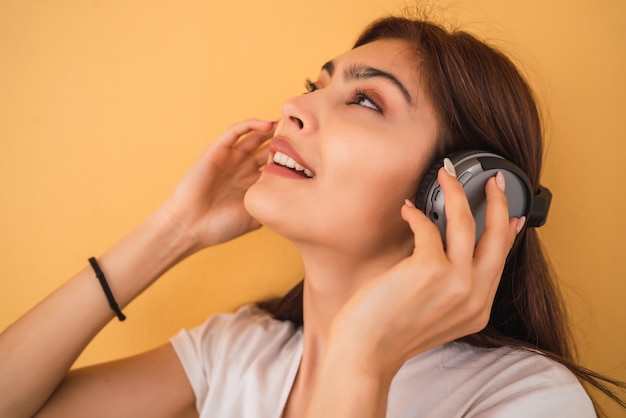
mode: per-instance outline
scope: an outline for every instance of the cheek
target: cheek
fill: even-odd
[[[322,202],[317,208],[319,217],[324,221],[318,224],[317,234],[321,241],[346,249],[370,254],[395,248],[411,238],[409,225],[401,218],[401,209],[405,199],[414,194],[412,183],[405,172],[380,166],[379,161],[373,161],[366,171],[346,170],[331,183],[327,185],[329,192],[333,197]]]
[[[333,148],[328,158],[333,161],[328,166],[325,178],[329,192],[333,192],[335,201],[340,201],[351,206],[360,206],[370,208],[379,208],[380,212],[387,213],[390,207],[399,208],[406,198],[414,196],[418,173],[421,171],[420,158],[410,158],[415,150],[405,151],[401,149],[390,153],[389,146],[375,144],[366,146],[338,146]]]
[[[325,195],[333,197],[319,202],[318,209],[326,221],[323,226],[328,234],[341,230],[344,239],[353,242],[359,242],[363,245],[370,245],[376,242],[387,243],[397,241],[407,234],[408,226],[401,216],[401,208],[406,198],[410,198],[415,194],[416,168],[397,164],[376,156],[369,156],[365,163],[350,166],[342,165],[328,177],[328,181],[324,185]]]

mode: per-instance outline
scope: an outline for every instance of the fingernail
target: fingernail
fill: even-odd
[[[444,167],[446,171],[449,175],[455,177],[456,179],[456,171],[454,166],[450,159],[446,157],[445,159],[444,157]]]
[[[516,230],[518,234],[522,229],[524,226],[526,221],[526,217],[524,216],[523,216],[519,218],[517,222]]]
[[[405,199],[405,204],[410,207],[412,208],[416,208],[415,204],[410,200],[409,199]]]
[[[280,119],[266,119],[265,122],[273,123],[277,123]]]
[[[503,172],[498,171],[495,177],[495,180],[498,187],[504,192],[505,190],[505,179],[503,174],[501,173]]]

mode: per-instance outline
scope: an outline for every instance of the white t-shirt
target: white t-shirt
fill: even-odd
[[[402,418],[426,417],[449,418],[459,417],[548,418],[560,417],[577,418],[596,417],[589,398],[576,378],[563,366],[537,353],[508,348],[484,349],[457,342],[438,347],[414,357],[405,363],[392,381],[388,401],[387,417]],[[195,392],[197,409],[201,417],[236,418],[280,418],[297,372],[302,354],[302,331],[296,329],[288,322],[278,321],[250,306],[246,306],[234,313],[213,316],[202,325],[189,331],[185,330],[173,337],[171,341]]]

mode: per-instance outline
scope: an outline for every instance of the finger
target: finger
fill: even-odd
[[[484,266],[482,265],[475,266],[473,270],[473,275],[476,279],[474,283],[478,292],[480,292],[485,295],[483,310],[483,312],[491,313],[494,300],[501,281],[504,270],[506,260],[506,256],[497,271],[485,271]],[[509,223],[510,229],[514,231],[516,229],[517,219],[512,217]]]
[[[415,208],[414,204],[411,201],[407,200],[401,210],[402,217],[409,225],[414,235],[415,252],[437,251],[443,253],[443,243],[438,229],[434,223],[429,220],[423,212]]]
[[[269,155],[270,154],[269,145],[266,143],[259,148],[255,150],[253,154],[252,154],[258,167],[261,167],[267,164]]]
[[[508,205],[504,191],[504,176],[500,173],[497,174],[501,186],[497,185],[496,177],[490,178],[485,187],[486,199],[485,228],[483,234],[476,247],[475,256],[475,266],[487,274],[499,271],[503,265],[507,255],[515,240],[516,232],[517,219],[513,218],[509,219]]]
[[[232,147],[238,140],[242,136],[255,130],[262,131],[268,131],[275,126],[275,121],[265,121],[250,119],[245,121],[233,124],[215,141],[216,146],[227,147]]]
[[[514,242],[517,232],[518,218],[509,218],[507,199],[503,191],[504,183],[504,176],[498,174],[502,186],[498,186],[495,177],[488,180],[485,190],[487,197],[487,204],[485,220],[485,230],[476,247],[474,265],[474,275],[477,279],[476,285],[484,289],[488,296],[487,301],[490,307],[493,302],[504,268],[507,256]]]
[[[463,188],[454,175],[449,174],[443,166],[438,173],[438,180],[441,186],[445,201],[445,211],[447,223],[446,230],[446,252],[449,259],[454,263],[459,263],[470,264],[474,253],[476,228],[474,219],[465,193]]]
[[[258,148],[265,142],[273,136],[274,132],[275,125],[266,131],[252,131],[240,138],[238,142],[233,145],[233,149],[239,150],[247,154],[252,153]]]

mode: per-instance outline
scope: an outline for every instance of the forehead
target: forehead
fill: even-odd
[[[418,81],[418,63],[416,55],[407,42],[401,40],[391,39],[379,40],[358,47],[348,51],[333,60],[335,67],[340,69],[355,63],[364,64],[393,74],[398,78],[409,86],[416,86]]]

